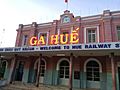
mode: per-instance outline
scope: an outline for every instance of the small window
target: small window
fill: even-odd
[[[96,30],[92,29],[88,29],[87,31],[88,35],[88,43],[91,43],[96,42]]]
[[[120,26],[117,26],[117,32],[118,40],[120,40]]]
[[[24,35],[23,38],[22,46],[23,44],[23,46],[27,45],[27,43],[28,35]]]

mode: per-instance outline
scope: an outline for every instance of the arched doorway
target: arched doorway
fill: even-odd
[[[18,61],[17,63],[15,76],[15,81],[22,81],[24,69],[25,61]]]
[[[8,63],[6,60],[2,60],[0,63],[0,80],[4,78],[7,67]]]
[[[69,60],[67,59],[63,59],[59,60],[57,67],[58,65],[59,76],[58,74],[59,78],[59,85],[68,85],[69,83]]]
[[[88,88],[100,88],[100,72],[102,72],[102,70],[101,65],[99,61],[95,59],[89,59],[85,62],[85,66],[83,67],[85,67],[86,77],[87,83],[86,81],[87,87]]]
[[[40,78],[39,83],[43,83],[44,82],[44,78],[46,69],[46,63],[45,59],[42,58],[41,62],[40,63]],[[36,81],[37,71],[38,63],[39,59],[37,60],[36,61],[34,65],[35,75],[35,79]]]

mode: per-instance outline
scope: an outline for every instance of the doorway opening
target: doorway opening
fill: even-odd
[[[18,81],[22,81],[23,74],[24,66],[25,62],[23,61],[19,61],[16,68],[16,75],[15,80]]]

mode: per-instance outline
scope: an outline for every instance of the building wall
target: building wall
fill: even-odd
[[[112,90],[113,85],[112,80],[112,74],[111,63],[110,56],[95,56],[91,55],[93,56],[81,56],[75,57],[74,55],[73,62],[73,87],[78,88],[87,88],[86,81],[86,72],[83,70],[85,69],[84,66],[85,62],[90,58],[94,58],[98,60],[101,63],[102,67],[102,72],[100,72],[100,86],[101,90]],[[49,57],[43,56],[43,57],[46,61],[46,70],[44,80],[43,84],[44,82],[44,84],[53,85],[59,85],[59,79],[58,74],[57,65],[60,59],[65,58],[69,59],[69,56],[64,57],[60,56],[61,57],[57,56],[53,56]],[[34,70],[34,64],[35,62],[38,58],[38,56],[30,56],[28,57],[18,56],[16,59],[17,62],[21,61],[21,60],[25,62],[24,67],[23,75],[22,80],[23,83],[29,83],[27,82],[34,83],[35,83],[34,76],[35,78],[34,73],[35,73]],[[120,61],[119,56],[115,56],[114,59],[115,64],[116,68],[116,76],[117,90],[119,90],[119,84],[118,69]],[[9,78],[9,74],[8,73],[10,72],[11,68],[11,62],[13,61],[9,60],[8,62],[8,66],[6,70],[6,72],[4,76],[4,78],[8,79]],[[80,75],[79,78],[81,79],[74,79],[74,71],[79,71]],[[15,76],[14,79],[15,81]]]
[[[84,65],[87,59],[91,58],[95,58],[96,59],[101,63],[102,67],[102,72],[100,74],[100,82],[101,90],[111,90],[112,88],[112,78],[111,65],[110,58],[107,56],[94,56],[96,57],[91,56],[87,56],[85,57],[82,56],[78,57],[74,57],[73,64],[74,62],[73,67],[73,87],[80,88],[84,88],[88,87],[86,85],[86,71],[85,73],[84,68],[85,70]],[[68,58],[69,60],[69,57],[59,57],[53,56],[45,59],[47,63],[46,68],[45,76],[44,80],[44,84],[55,85],[59,85],[59,80],[58,82],[59,78],[58,76],[57,65],[58,61],[62,58]],[[25,73],[29,73],[25,70],[27,70],[26,65],[25,68],[23,77],[24,79],[23,78],[23,82],[24,82],[28,81],[25,79],[29,78],[28,82],[29,80],[29,82],[33,82],[31,78],[33,78],[33,75],[34,71],[32,71],[33,70],[33,64],[30,68],[29,75]],[[74,71],[79,71],[80,75],[80,77],[79,75],[80,79],[74,79]],[[31,74],[31,71],[33,72]],[[24,78],[25,76],[27,78]],[[31,63],[33,63],[32,61]]]
[[[30,46],[30,45],[29,41],[32,36],[38,36],[38,33],[41,32],[47,32],[49,37],[48,42],[49,45],[50,43],[50,36],[53,35],[57,34],[61,34],[65,31],[68,31],[70,34],[72,29],[73,30],[79,27],[79,32],[78,30],[79,38],[79,43],[87,43],[87,37],[85,37],[85,28],[97,28],[98,30],[96,35],[97,35],[96,39],[100,39],[95,42],[116,42],[118,41],[117,34],[116,26],[119,25],[120,25],[120,11],[112,12],[111,13],[108,9],[107,11],[104,11],[103,14],[85,17],[82,17],[78,16],[74,17],[74,15],[68,11],[66,11],[60,16],[60,20],[53,20],[52,22],[37,24],[36,22],[32,22],[34,23],[28,25],[24,25],[20,24],[18,30],[17,28],[16,46],[22,46],[22,42],[23,38],[24,35],[28,35],[27,43],[26,46]],[[74,54],[73,65],[73,87],[82,88],[87,88],[87,86],[86,73],[84,69],[84,65],[87,59],[91,58],[95,58],[96,59],[101,63],[102,67],[102,69],[100,73],[100,86],[101,90],[112,90],[112,80],[111,61],[109,56],[93,56],[95,55],[87,56],[75,56]],[[57,56],[53,56],[49,57],[45,56],[43,57],[46,61],[46,69],[43,83],[45,84],[54,85],[59,85],[59,80],[57,66],[58,61],[62,58],[66,58],[69,59],[69,56],[65,56],[61,57]],[[27,82],[31,82],[34,83],[35,81],[35,77],[34,64],[38,57],[33,55],[34,56],[23,57],[19,57],[18,60],[22,60],[25,61],[23,79],[22,77],[22,82],[27,83]],[[72,20],[68,23],[62,23],[62,21],[65,15],[68,15],[70,18]],[[74,79],[74,73],[75,71],[79,72],[79,78],[81,79]],[[116,66],[119,59],[119,57],[116,57],[115,60],[114,59]],[[117,79],[118,80],[118,71],[117,73]],[[119,83],[119,81],[118,81],[117,82],[117,86]]]
[[[85,34],[84,29],[87,27],[93,27],[98,26],[99,36],[99,38],[97,34],[97,39],[99,39],[99,42],[111,42],[118,41],[117,37],[117,33],[116,26],[119,25],[120,25],[120,12],[118,11],[111,12],[108,10],[107,10],[103,12],[103,14],[91,16],[85,17],[77,17],[79,16],[74,17],[73,14],[68,11],[65,11],[63,15],[61,15],[60,20],[53,20],[53,22],[44,23],[38,24],[35,22],[31,23],[33,24],[24,25],[20,24],[18,29],[17,30],[16,46],[22,46],[22,43],[23,35],[28,35],[27,46],[31,45],[30,44],[29,41],[32,36],[38,36],[38,33],[41,32],[48,32],[49,34],[49,38],[52,34],[53,35],[58,34],[58,32],[61,33],[64,31],[68,31],[70,34],[72,29],[73,30],[77,28],[78,27],[81,29],[78,31],[79,35],[79,43],[85,43],[85,37],[84,39]],[[64,15],[68,15],[70,17],[71,21],[68,23],[63,23],[62,21],[62,17],[63,19]],[[50,43],[50,38],[48,39],[49,45]]]

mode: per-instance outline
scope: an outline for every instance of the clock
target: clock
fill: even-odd
[[[63,19],[63,23],[69,23],[70,22],[70,18],[67,16],[66,15]]]

